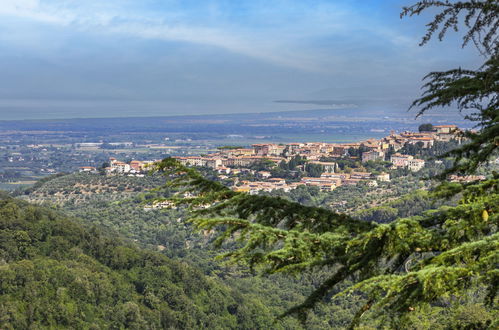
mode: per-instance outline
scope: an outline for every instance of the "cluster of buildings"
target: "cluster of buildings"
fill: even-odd
[[[251,194],[255,194],[261,191],[269,192],[274,190],[281,189],[287,192],[297,187],[299,183],[293,183],[287,184],[285,179],[279,178],[271,178],[265,181],[252,181],[242,180],[239,184],[234,186],[233,190],[240,192],[246,192]]]
[[[124,174],[142,176],[146,170],[147,166],[155,162],[156,161],[141,161],[133,160],[128,163],[119,161],[115,158],[111,157],[109,160],[109,166],[105,167],[104,170],[107,175],[116,174]],[[78,168],[80,173],[98,173],[98,168],[91,166],[82,166]]]
[[[449,141],[460,137],[456,133],[460,130],[454,125],[437,125],[432,132],[404,132],[396,135],[392,130],[390,135],[381,139],[371,139],[356,143],[319,143],[315,142],[280,144],[269,143],[265,144],[255,144],[250,148],[223,148],[218,152],[203,156],[176,157],[183,165],[209,167],[215,169],[222,167],[247,167],[255,163],[267,160],[276,163],[283,161],[288,161],[295,156],[299,156],[311,163],[317,162],[322,158],[340,158],[348,156],[348,151],[352,149],[363,150],[361,157],[361,162],[380,160],[390,160],[394,167],[405,167],[418,172],[424,165],[424,161],[413,157],[396,154],[387,159],[388,151],[396,152],[408,144],[417,144],[423,148],[431,148],[436,141]]]
[[[397,151],[401,149],[407,144],[418,145],[424,148],[429,148],[433,146],[436,141],[444,142],[448,142],[454,139],[461,139],[458,134],[459,130],[456,125],[436,125],[433,132],[404,132],[399,134],[391,133],[390,135],[379,140],[372,139],[360,143],[359,147],[369,150],[362,152],[362,162],[381,160],[385,160],[388,151]],[[406,167],[414,171],[417,171],[424,167],[424,161],[416,159],[410,156],[407,156],[396,154],[390,157],[389,161],[396,167]]]
[[[269,160],[278,163],[286,159],[282,157],[270,157],[266,155],[251,155],[237,154],[233,153],[227,154],[224,152],[220,152],[215,154],[210,154],[206,156],[196,156],[180,157],[176,157],[177,160],[184,165],[189,166],[209,167],[215,169],[222,167],[247,167],[251,165],[265,160]],[[248,150],[246,149],[237,149],[240,150]]]
[[[250,148],[228,147],[222,147],[217,152],[202,156],[176,157],[179,162],[187,166],[207,167],[219,172],[220,178],[225,179],[246,172],[255,176],[261,181],[241,181],[235,180],[233,190],[254,193],[261,191],[270,191],[278,189],[289,191],[301,185],[318,187],[324,191],[330,191],[342,185],[354,185],[362,182],[375,187],[379,182],[391,180],[389,174],[383,173],[375,175],[367,172],[336,173],[337,163],[320,161],[323,158],[353,158],[366,162],[379,160],[390,161],[393,169],[400,168],[406,168],[412,171],[420,171],[425,165],[425,161],[409,155],[405,155],[397,152],[408,144],[417,144],[422,148],[431,148],[436,141],[448,141],[459,138],[458,129],[455,125],[438,125],[430,132],[404,132],[396,135],[392,130],[390,135],[381,139],[371,139],[356,143],[324,143],[316,142],[277,144],[273,143],[255,144]],[[319,164],[324,172],[318,177],[304,177],[298,182],[287,183],[284,178],[273,178],[269,171],[257,171],[250,169],[251,165],[260,162],[271,162],[277,164],[281,162],[289,162],[298,155],[309,164]],[[110,157],[109,166],[105,168],[106,174],[117,174],[140,175],[146,170],[147,166],[156,161],[133,161],[126,163]],[[80,172],[95,172],[96,168],[86,167],[81,167]],[[352,149],[357,151],[360,159],[351,155]],[[387,157],[389,151],[390,157]]]
[[[281,189],[286,192],[288,192],[300,186],[313,186],[317,187],[322,191],[331,191],[340,186],[345,185],[355,185],[361,182],[365,182],[369,186],[377,186],[379,181],[390,181],[390,175],[387,173],[382,173],[375,175],[368,172],[336,173],[325,172],[319,177],[304,177],[298,182],[286,183],[286,180],[281,178],[270,178],[264,181],[242,181],[232,188],[236,191],[246,192],[251,194],[255,194],[261,191],[269,192],[274,190]]]
[[[391,154],[390,161],[391,162],[393,167],[398,168],[407,168],[412,171],[416,172],[422,169],[425,165],[425,161],[421,159],[414,158],[413,156],[409,155],[405,155],[398,153],[396,153],[392,155]]]
[[[109,166],[104,168],[106,175],[115,174],[126,174],[139,176],[143,176],[143,173],[147,171],[147,167],[152,164],[156,162],[156,160],[152,161],[143,161],[133,160],[128,163],[119,161],[115,158],[109,158]]]
[[[368,172],[335,173],[336,164],[332,162],[320,162],[321,158],[354,158],[349,155],[349,150],[362,150],[361,157],[362,162],[381,160],[390,161],[393,169],[404,168],[416,172],[425,167],[425,161],[409,155],[404,155],[396,152],[408,144],[416,144],[423,148],[431,148],[437,140],[445,142],[459,138],[457,125],[436,125],[431,132],[404,132],[396,135],[392,130],[390,135],[381,139],[371,139],[357,143],[317,143],[313,142],[303,143],[275,144],[255,144],[248,148],[223,148],[218,152],[203,156],[181,157],[176,158],[183,164],[189,166],[211,167],[223,175],[234,174],[244,168],[261,161],[270,161],[275,163],[288,162],[295,156],[299,156],[311,163],[321,165],[325,172],[319,177],[303,177],[301,181],[287,184],[285,180],[280,178],[272,178],[270,172],[262,171],[255,173],[262,181],[243,181],[234,186],[235,190],[253,193],[278,189],[289,191],[301,185],[316,186],[325,191],[330,191],[341,185],[352,185],[362,182],[374,186],[381,181],[390,181],[390,176],[386,173],[375,175]],[[387,157],[389,150],[391,155]]]

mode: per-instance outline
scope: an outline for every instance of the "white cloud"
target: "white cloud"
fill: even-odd
[[[287,66],[307,71],[320,71],[316,56],[294,44],[294,39],[304,38],[304,32],[298,28],[294,27],[287,31],[272,30],[248,31],[240,27],[223,23],[218,26],[205,26],[201,24],[187,24],[166,15],[162,16],[134,15],[124,11],[120,8],[104,7],[90,2],[83,4],[70,1],[58,1],[57,4],[43,3],[38,0],[1,0],[0,16],[15,17],[45,23],[72,27],[79,30],[103,33],[114,33],[130,35],[135,37],[168,41],[178,41],[219,47],[225,50],[280,65]],[[308,14],[315,17],[320,14],[314,12]]]
[[[179,41],[219,47],[231,52],[241,54],[273,63],[310,71],[319,70],[314,64],[313,59],[300,56],[300,51],[293,54],[287,53],[294,48],[290,45],[285,45],[277,39],[272,45],[266,44],[266,41],[252,36],[243,36],[223,30],[211,28],[184,26],[180,25],[172,26],[164,24],[149,24],[128,22],[121,24],[110,24],[105,27],[104,31],[111,33],[118,33],[143,38],[170,41]]]
[[[120,34],[141,38],[168,41],[178,41],[217,47],[239,54],[275,64],[312,72],[332,73],[339,69],[344,60],[338,60],[332,50],[315,49],[309,44],[311,40],[325,38],[334,34],[343,36],[348,35],[357,18],[348,10],[328,3],[315,6],[306,6],[298,2],[282,1],[281,6],[288,13],[281,15],[273,11],[274,8],[257,3],[252,10],[250,28],[233,21],[221,14],[221,9],[215,6],[210,12],[211,17],[204,20],[198,17],[199,13],[194,13],[191,18],[188,12],[167,11],[158,13],[140,11],[134,12],[126,5],[131,3],[140,4],[140,2],[120,2],[120,6],[114,2],[63,0],[56,1],[24,0],[0,0],[0,15],[32,20],[39,22],[64,26],[79,30],[109,34]],[[377,34],[386,40],[404,46],[409,44],[410,40],[390,30],[377,29],[370,25],[370,33]]]

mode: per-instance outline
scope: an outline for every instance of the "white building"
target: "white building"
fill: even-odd
[[[407,168],[412,171],[415,172],[416,172],[422,169],[425,165],[425,161],[421,159],[412,159],[408,161]]]
[[[389,182],[390,180],[390,175],[387,173],[383,172],[377,175],[376,176],[376,180],[378,181],[385,182]]]
[[[409,155],[404,155],[397,153],[396,153],[391,156],[390,160],[393,165],[397,167],[405,167],[407,166],[409,161],[413,159],[413,156]]]
[[[371,151],[363,152],[362,155],[362,162],[374,161],[379,160],[384,160],[385,156],[385,153],[382,151],[373,150]]]
[[[79,172],[93,173],[97,172],[96,168],[91,166],[81,166],[83,167],[79,167]]]

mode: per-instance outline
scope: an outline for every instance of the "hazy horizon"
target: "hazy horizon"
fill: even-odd
[[[111,1],[29,0],[3,0],[0,9],[0,120],[154,116],[272,112],[307,109],[307,105],[321,108],[340,107],[384,107],[391,111],[405,112],[411,101],[419,94],[422,77],[431,70],[443,70],[459,66],[476,68],[480,61],[472,47],[455,52],[455,35],[445,42],[432,41],[427,47],[418,47],[427,17],[399,19],[399,13],[407,1],[291,1],[194,1]]]

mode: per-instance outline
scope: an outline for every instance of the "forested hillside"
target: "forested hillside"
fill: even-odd
[[[258,300],[252,300],[207,277],[187,264],[171,260],[165,256],[151,251],[140,249],[133,244],[104,234],[96,227],[88,228],[59,213],[2,195],[0,195],[0,329],[48,328],[122,328],[147,329],[172,328],[202,328],[209,327],[251,329],[277,327],[281,326]]]
[[[185,209],[164,209],[148,210],[147,206],[156,198],[173,196],[171,189],[163,189],[151,192],[150,187],[160,185],[164,180],[162,176],[141,178],[118,176],[107,177],[102,175],[72,174],[63,176],[54,176],[26,191],[22,198],[60,210],[74,217],[81,223],[96,226],[112,235],[117,233],[134,241],[145,248],[157,251],[173,259],[188,263],[208,276],[215,277],[233,290],[242,294],[247,298],[241,305],[258,301],[274,319],[309,294],[323,274],[313,274],[307,277],[297,278],[279,275],[265,276],[257,276],[238,267],[227,266],[215,260],[217,251],[212,244],[213,236],[200,234],[185,220],[187,214]],[[318,306],[311,314],[306,326],[311,329],[340,328],[346,325],[353,310],[359,303],[359,297],[339,301],[333,306],[326,305]],[[297,320],[288,317],[280,321],[285,327],[294,329],[303,327]],[[87,194],[88,188],[96,186],[101,188]],[[116,190],[116,186],[127,186],[126,190]],[[136,188],[144,186],[143,192]]]
[[[204,235],[195,231],[191,224],[184,220],[188,215],[185,208],[148,210],[147,207],[154,198],[173,197],[174,187],[153,191],[146,189],[162,181],[160,177],[146,179],[147,188],[142,191],[136,189],[145,178],[118,176],[109,177],[98,175],[76,174],[64,176],[54,177],[27,192],[26,198],[30,201],[52,205],[77,218],[80,222],[97,226],[102,229],[123,235],[152,250],[159,250],[166,256],[191,264],[205,274],[218,279],[233,290],[243,295],[247,299],[239,301],[241,305],[258,301],[271,317],[275,318],[307,297],[327,276],[331,270],[326,268],[296,277],[278,274],[256,276],[243,268],[232,265],[225,265],[215,260],[215,255],[220,252],[213,244],[214,235]],[[416,329],[424,329],[430,326],[439,329],[458,324],[480,324],[492,319],[494,314],[479,302],[484,290],[477,290],[478,295],[462,296],[450,309],[447,302],[429,309],[412,313],[408,322]],[[443,202],[432,199],[426,191],[411,191],[409,185],[396,191],[410,193],[379,207],[357,211],[352,214],[357,218],[369,221],[389,222],[396,218],[423,214],[427,210],[441,206]],[[341,329],[347,326],[352,316],[365,300],[360,293],[347,297],[327,299],[310,311],[304,327],[310,329]],[[379,188],[354,187],[333,192],[336,200],[358,198],[363,193],[379,190]],[[368,329],[375,328],[387,322],[391,316],[387,315],[387,319],[375,319],[368,317],[362,325]],[[283,326],[293,329],[303,327],[299,322],[289,316],[280,321]],[[223,251],[231,251],[239,246],[233,242],[224,246]],[[88,193],[82,187],[99,186],[100,190]],[[125,191],[113,189],[117,186],[127,186]],[[289,199],[298,200],[298,195],[288,195]],[[448,200],[444,204],[455,205],[455,200]],[[83,193],[73,193],[76,185]],[[311,191],[306,193],[311,196],[318,196]],[[384,188],[398,188],[393,185]]]

